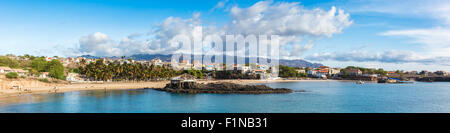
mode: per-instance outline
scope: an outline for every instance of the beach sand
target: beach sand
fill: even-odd
[[[165,86],[170,81],[159,81],[155,82],[122,82],[100,83],[86,83],[64,84],[51,84],[43,86],[35,87],[25,87],[21,90],[15,89],[6,89],[4,88],[0,89],[0,98],[18,96],[26,94],[47,93],[59,93],[71,91],[90,90],[106,90],[129,89],[134,89],[157,88],[161,88]]]

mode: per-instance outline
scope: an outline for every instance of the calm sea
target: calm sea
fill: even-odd
[[[296,90],[305,90],[308,92],[297,92],[289,94],[265,94],[259,95],[237,94],[173,94],[149,89],[145,90],[121,90],[99,91],[77,91],[58,94],[37,94],[5,99],[0,99],[0,112],[25,112],[29,113],[40,112],[47,112],[51,113],[56,112],[70,113],[75,112],[87,112],[98,113],[109,112],[118,113],[123,112],[136,113],[147,112],[170,113],[200,112],[215,113],[250,113],[254,112],[269,113],[356,113],[368,112],[370,113],[425,112],[450,112],[450,83],[427,83],[417,82],[413,84],[378,84],[374,83],[358,84],[351,82],[329,81],[322,82],[302,82],[280,83],[269,83],[267,86],[288,88]]]

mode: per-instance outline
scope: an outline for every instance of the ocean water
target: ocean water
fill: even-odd
[[[14,98],[0,99],[0,112],[50,113],[123,113],[209,113],[393,113],[450,112],[450,83],[429,83],[417,82],[413,84],[378,84],[374,83],[358,84],[351,82],[331,81],[317,82],[313,81],[309,82],[271,83],[265,84],[272,87],[279,87],[288,88],[296,90],[305,90],[308,92],[296,92],[288,94],[261,94],[257,95],[251,94],[173,94],[150,89],[136,90],[83,91],[78,91],[55,94],[40,94],[26,95]]]

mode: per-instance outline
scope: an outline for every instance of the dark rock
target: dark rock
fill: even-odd
[[[416,81],[425,82],[450,82],[450,77],[423,77],[419,78],[416,78]]]
[[[171,83],[167,84],[166,87],[157,89],[155,90],[165,91],[173,93],[192,93],[190,94],[197,93],[218,93],[222,94],[233,93],[254,94],[259,94],[280,93],[290,93],[294,92],[290,89],[284,88],[274,88],[276,89],[263,85],[245,85],[223,82],[215,83],[203,84],[192,82],[182,82],[180,83],[175,83],[177,84]]]

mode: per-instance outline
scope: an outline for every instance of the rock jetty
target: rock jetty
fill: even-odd
[[[280,93],[291,93],[294,91],[293,90],[285,88],[274,88],[276,89],[263,85],[244,85],[232,83],[224,82],[211,83],[205,84],[193,82],[172,82],[168,84],[163,88],[159,88],[155,90],[157,90],[169,92],[174,93],[187,93],[191,94],[202,93],[213,93],[226,94],[231,93],[252,94],[259,94]]]

